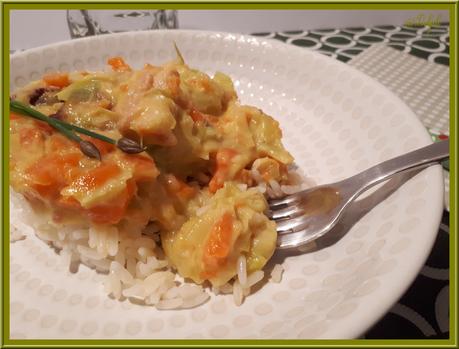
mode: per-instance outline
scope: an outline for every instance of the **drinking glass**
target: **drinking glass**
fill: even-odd
[[[177,10],[67,10],[67,21],[72,39],[102,34],[138,30],[163,29],[178,29]]]

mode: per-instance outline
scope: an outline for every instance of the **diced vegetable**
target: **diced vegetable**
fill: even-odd
[[[63,88],[69,85],[70,81],[69,77],[67,73],[49,73],[51,74],[47,74],[43,77],[43,81],[49,86],[57,87],[59,88]]]
[[[227,178],[229,172],[229,168],[232,160],[238,153],[232,149],[222,149],[217,152],[216,157],[216,170],[209,184],[209,190],[214,194],[218,189],[222,187],[224,183]]]
[[[233,223],[233,218],[230,212],[225,212],[218,222],[213,226],[209,237],[204,247],[203,262],[205,266],[204,273],[206,277],[214,276],[218,270],[225,262],[230,252],[233,229],[232,225]]]
[[[117,57],[112,57],[108,59],[107,63],[111,66],[113,70],[118,71],[127,71],[131,70],[130,66],[126,63],[122,57],[116,56]]]
[[[89,171],[83,175],[77,178],[74,182],[70,184],[72,191],[72,195],[83,194],[98,188],[108,182],[108,181],[121,173],[120,167],[115,164],[109,163],[101,163],[99,166]]]
[[[82,156],[81,153],[70,153],[66,154],[52,153],[47,155],[32,165],[27,169],[27,173],[31,176],[32,187],[40,193],[43,197],[52,199],[57,197],[61,188],[64,186],[67,180],[71,179],[73,172],[73,170],[77,165]]]
[[[109,203],[96,206],[90,208],[88,214],[92,221],[99,224],[117,224],[125,215],[127,206],[130,200],[134,194],[136,190],[136,186],[134,181],[128,180],[125,189],[117,196],[116,200],[112,201]]]
[[[24,117],[24,116],[21,115],[13,112],[10,112],[10,120],[17,120]]]

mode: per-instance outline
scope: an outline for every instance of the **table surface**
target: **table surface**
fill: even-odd
[[[408,32],[413,33],[425,40],[423,45],[414,45],[409,41],[413,37],[400,35],[384,40],[385,44],[413,55],[447,67],[449,63],[449,25],[445,24],[433,28],[421,27],[414,29],[396,25],[419,12],[407,11],[398,11],[394,20],[394,11],[366,11],[368,16],[361,18],[363,11],[345,11],[347,16],[339,16],[337,11],[318,11],[311,17],[311,11],[296,11],[297,14],[275,11],[260,20],[259,16],[262,11],[230,11],[212,11],[213,18],[209,19],[210,11],[179,11],[179,23],[186,28],[195,28],[200,21],[200,29],[217,30],[227,30],[227,25],[233,25],[233,20],[241,20],[241,15],[259,19],[250,26],[243,26],[240,31],[283,41],[292,44],[315,50],[345,62],[350,61],[376,43],[381,43],[378,37],[387,38],[386,33],[392,31],[402,34]],[[449,286],[449,212],[445,209],[434,248],[419,275],[406,293],[382,319],[362,337],[370,339],[383,338],[399,339],[404,338],[449,338],[449,316],[448,312]],[[64,11],[18,11],[12,14],[11,39],[11,49],[18,50],[69,39]],[[430,130],[434,138],[445,138],[449,133],[449,122],[440,130],[425,124]],[[14,28],[30,28],[34,21],[41,29],[53,24],[53,31],[40,30],[40,34],[44,32],[49,32],[44,37],[27,30]],[[345,45],[359,33],[367,34],[367,42],[358,39],[355,45]],[[310,30],[311,21],[307,22],[306,18],[313,19],[312,24],[319,28],[334,28],[332,29]],[[353,28],[335,29],[345,27],[350,20]],[[286,29],[286,22],[290,22],[289,31],[278,31]],[[445,11],[437,11],[446,19]],[[283,15],[282,20],[275,16]],[[378,22],[379,26],[369,24]],[[301,17],[297,12],[304,12]],[[362,26],[359,29],[355,23]]]

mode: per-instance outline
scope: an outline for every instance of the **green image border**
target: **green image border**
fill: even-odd
[[[457,215],[457,160],[456,156],[457,142],[457,26],[457,1],[414,1],[410,0],[400,1],[326,1],[319,2],[297,2],[293,1],[283,2],[198,2],[176,1],[151,3],[136,1],[131,3],[74,1],[65,2],[61,1],[36,2],[30,1],[1,1],[2,11],[0,28],[3,47],[1,77],[3,82],[2,115],[9,115],[9,80],[10,10],[93,9],[156,9],[160,8],[175,9],[237,9],[241,10],[264,9],[283,9],[288,10],[299,9],[324,10],[448,10],[450,15],[450,161],[450,247],[449,251],[450,261],[450,335],[450,339],[400,340],[371,340],[367,339],[337,340],[240,340],[233,339],[215,340],[157,340],[153,339],[143,340],[126,340],[122,339],[104,340],[93,339],[77,340],[45,340],[29,339],[13,340],[9,339],[9,292],[10,288],[9,271],[9,199],[8,195],[9,179],[8,161],[9,155],[9,118],[3,116],[1,125],[2,143],[2,172],[1,176],[2,186],[2,248],[0,252],[2,288],[0,286],[2,315],[1,320],[0,344],[5,347],[70,347],[91,346],[114,347],[147,347],[151,346],[168,347],[212,347],[217,346],[226,347],[243,346],[266,347],[385,347],[392,346],[401,347],[457,347],[457,341]]]

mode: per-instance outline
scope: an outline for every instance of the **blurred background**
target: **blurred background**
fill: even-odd
[[[448,11],[424,11],[420,10],[412,11],[360,10],[339,11],[327,10],[178,10],[177,15],[177,24],[179,29],[191,29],[210,30],[243,33],[249,33],[297,30],[303,30],[327,28],[364,27],[382,25],[392,25],[399,26],[414,19],[423,17],[426,22],[429,17],[442,22],[449,22]],[[67,22],[67,15],[65,10],[15,10],[11,12],[10,29],[10,49],[14,50],[31,48],[55,42],[71,39]]]

